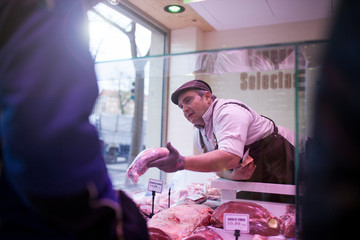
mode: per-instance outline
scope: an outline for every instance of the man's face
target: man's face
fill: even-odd
[[[205,124],[202,117],[210,105],[212,101],[211,94],[210,92],[205,92],[205,93],[201,98],[196,91],[192,90],[188,90],[180,94],[178,100],[178,105],[183,111],[183,113],[187,120],[191,122],[192,124],[196,124],[204,126]]]

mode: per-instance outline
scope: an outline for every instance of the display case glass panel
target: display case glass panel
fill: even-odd
[[[233,200],[241,200],[238,193],[242,191],[260,193],[260,198],[250,199],[264,206],[277,217],[285,213],[287,204],[297,205],[305,186],[303,185],[304,159],[306,155],[306,143],[312,136],[312,123],[314,96],[317,80],[317,76],[322,64],[322,52],[327,42],[307,42],[248,47],[183,53],[97,63],[96,68],[99,84],[99,97],[92,118],[97,127],[103,144],[104,156],[115,188],[124,189],[131,194],[135,192],[149,195],[146,190],[149,179],[158,179],[164,182],[164,193],[181,189],[188,192],[193,191],[194,187],[203,193],[207,187],[219,189],[219,197],[213,204],[219,204]],[[135,184],[127,179],[125,172],[136,156],[144,149],[164,146],[167,141],[171,142],[182,155],[200,154],[193,142],[193,126],[185,118],[181,110],[169,100],[171,93],[186,81],[200,79],[208,83],[217,97],[235,99],[245,103],[259,113],[272,119],[276,124],[294,131],[296,137],[291,141],[295,147],[295,184],[268,184],[216,179],[215,173],[199,173],[184,171],[168,174],[152,168],[139,178],[139,182]],[[286,201],[275,202],[266,197],[267,193],[289,197]],[[301,219],[297,214],[297,230],[301,224]],[[179,197],[178,201],[182,200],[176,191],[173,195]]]

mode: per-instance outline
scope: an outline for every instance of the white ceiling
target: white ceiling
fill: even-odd
[[[336,4],[339,0],[199,0],[184,0],[191,3],[188,4],[211,25],[217,30],[224,30],[251,27],[285,23],[319,19],[333,17]]]

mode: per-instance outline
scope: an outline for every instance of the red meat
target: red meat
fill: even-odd
[[[208,227],[204,226],[206,227],[200,227],[195,230],[190,236],[184,239],[185,240],[223,240],[223,238],[217,233]]]
[[[296,217],[295,212],[296,214],[295,205],[287,205],[286,208],[286,213],[280,216],[279,219],[279,224],[281,232],[287,237],[291,238],[295,238],[296,236]]]
[[[274,236],[279,235],[280,231],[278,223],[278,219],[271,214],[267,209],[255,203],[249,202],[234,201],[230,201],[222,204],[213,212],[211,219],[211,225],[219,228],[223,228],[223,219],[224,213],[228,213],[249,214],[249,220],[250,234],[258,234],[264,236]]]
[[[173,238],[166,233],[160,229],[156,228],[148,228],[149,236],[150,236],[150,240],[173,240]]]

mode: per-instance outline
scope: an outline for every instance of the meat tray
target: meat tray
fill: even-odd
[[[236,196],[238,191],[256,192],[278,194],[294,196],[296,193],[296,189],[295,185],[285,184],[272,184],[268,183],[248,182],[234,181],[222,178],[219,178],[211,181],[211,187],[221,189],[221,204],[230,201],[248,201],[256,203],[260,205],[269,210],[272,214],[278,218],[286,212],[286,207],[288,203],[267,202],[265,201],[247,200],[237,199]],[[234,232],[230,231],[226,231],[223,229],[211,227],[215,231],[225,240],[234,240]],[[244,240],[252,240],[255,236],[251,234],[242,233],[239,239]],[[284,235],[280,234],[276,236],[268,236],[267,239],[270,240],[280,240],[287,239]]]

